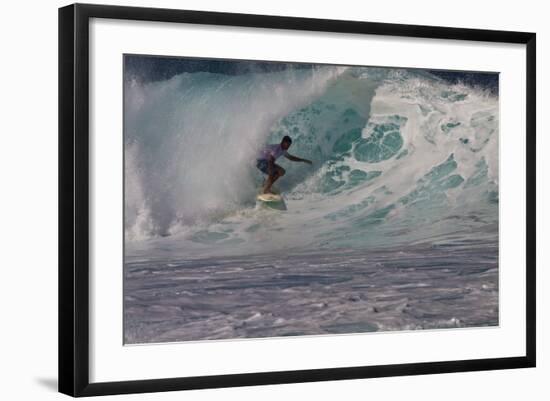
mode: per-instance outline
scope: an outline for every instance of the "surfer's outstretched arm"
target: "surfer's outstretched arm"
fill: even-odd
[[[302,162],[307,163],[311,165],[313,163],[309,160],[305,159],[294,156],[288,153],[287,152],[284,156],[288,159],[295,162]]]

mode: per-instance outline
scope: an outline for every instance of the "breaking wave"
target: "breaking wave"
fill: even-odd
[[[482,89],[460,84],[451,84],[431,74],[418,70],[321,66],[313,69],[288,69],[284,71],[228,75],[209,73],[183,73],[165,81],[144,83],[131,79],[125,80],[125,236],[127,244],[165,241],[186,252],[233,253],[288,249],[350,248],[427,241],[457,242],[496,238],[498,233],[498,152],[499,110],[498,96]],[[285,134],[294,138],[289,153],[313,160],[313,166],[282,160],[287,173],[277,184],[286,197],[288,212],[265,210],[256,206],[254,198],[263,177],[254,166],[256,152],[266,143],[278,143]]]

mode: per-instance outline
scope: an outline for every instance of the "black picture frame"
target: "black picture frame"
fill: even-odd
[[[536,361],[536,264],[535,255],[536,233],[535,175],[536,95],[536,37],[534,33],[393,24],[229,13],[81,4],[74,4],[59,9],[59,272],[59,392],[73,396],[87,396],[243,386],[411,375],[535,367]],[[260,28],[394,36],[524,44],[526,48],[526,202],[526,339],[526,355],[517,357],[387,365],[253,373],[112,382],[89,383],[89,197],[90,193],[89,180],[89,24],[90,18],[152,21]]]

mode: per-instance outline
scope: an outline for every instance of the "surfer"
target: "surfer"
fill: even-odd
[[[280,144],[276,144],[266,145],[260,152],[257,159],[256,167],[261,171],[268,176],[264,183],[262,190],[263,194],[272,193],[271,188],[274,182],[285,174],[285,170],[280,166],[275,163],[276,159],[283,155],[288,159],[295,162],[302,162],[312,164],[311,160],[304,159],[291,155],[287,151],[292,143],[292,139],[288,136],[284,136]]]

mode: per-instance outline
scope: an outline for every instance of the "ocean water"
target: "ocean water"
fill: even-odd
[[[184,72],[159,81],[145,81],[129,76],[125,81],[125,266],[124,310],[126,343],[154,342],[457,327],[498,325],[498,140],[499,112],[498,91],[447,81],[429,71],[379,68],[318,66],[310,68],[289,68],[279,70],[230,74],[206,72]],[[265,143],[278,143],[285,134],[294,138],[289,153],[312,160],[314,166],[278,160],[288,173],[277,182],[289,209],[284,212],[262,208],[254,199],[263,177],[254,165],[257,152]]]

